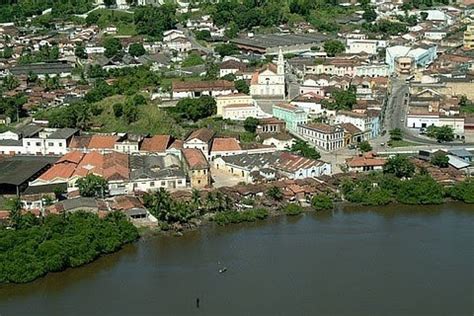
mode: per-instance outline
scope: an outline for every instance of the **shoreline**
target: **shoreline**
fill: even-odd
[[[333,212],[336,210],[340,210],[343,208],[358,208],[358,210],[352,210],[355,211],[362,211],[360,208],[377,208],[376,212],[382,212],[384,207],[393,206],[421,207],[428,206],[438,206],[450,204],[473,205],[472,203],[468,203],[450,198],[445,198],[442,203],[434,204],[404,204],[396,200],[384,205],[369,205],[347,201],[337,201],[333,203],[333,208],[326,210],[316,210],[311,206],[302,207],[301,213],[295,214],[285,214],[283,210],[279,209],[286,204],[281,204],[276,208],[266,208],[268,211],[268,217],[261,219],[257,219],[250,221],[244,221],[240,223],[235,223],[219,224],[210,218],[218,213],[205,214],[191,223],[187,223],[181,226],[181,229],[175,229],[171,228],[167,230],[163,230],[159,227],[138,227],[140,239],[158,236],[179,237],[185,236],[184,234],[202,229],[214,225],[224,227],[244,223],[263,222],[271,218],[286,217],[297,217],[303,214],[319,214]],[[418,212],[424,212],[421,208]]]

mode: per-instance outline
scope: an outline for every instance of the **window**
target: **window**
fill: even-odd
[[[155,186],[155,182],[151,181],[153,182],[150,182],[150,187],[154,187]]]
[[[27,142],[27,146],[30,146],[31,145],[30,142]]]
[[[54,143],[50,142],[48,142],[48,146],[52,147],[53,145],[54,147]]]
[[[35,144],[37,147],[41,146],[41,143],[40,142],[36,142]]]
[[[161,186],[164,187],[166,186],[166,181],[161,181]]]

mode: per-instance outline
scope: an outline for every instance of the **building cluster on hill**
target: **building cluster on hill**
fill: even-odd
[[[0,196],[20,196],[25,208],[42,211],[75,210],[82,207],[97,210],[126,209],[133,218],[151,218],[136,196],[163,189],[173,192],[222,188],[230,194],[258,194],[271,183],[288,184],[287,195],[302,196],[315,193],[318,182],[328,184],[340,161],[329,161],[331,154],[377,140],[386,134],[387,107],[397,84],[409,85],[402,122],[406,129],[422,132],[431,127],[452,129],[455,139],[464,140],[465,134],[474,128],[474,11],[459,5],[427,6],[393,0],[371,1],[356,10],[356,1],[340,1],[338,9],[351,11],[345,16],[335,16],[333,21],[281,23],[270,29],[252,24],[245,30],[235,21],[219,21],[214,14],[204,14],[196,3],[177,1],[169,17],[174,21],[161,21],[151,30],[141,25],[136,16],[140,10],[151,10],[141,17],[153,16],[162,19],[169,7],[167,1],[143,0],[135,1],[97,1],[95,10],[64,21],[46,11],[19,24],[5,23],[0,25],[0,75],[2,93],[0,105]],[[349,172],[364,172],[381,170],[387,159],[369,151],[344,160],[342,164]],[[106,181],[101,204],[94,199],[79,198],[80,184],[92,174]],[[135,122],[154,110],[178,130],[153,129],[154,133]],[[90,118],[111,114],[125,126],[115,129],[102,129],[104,124]],[[459,170],[469,168],[458,153],[448,153],[450,167]],[[67,199],[50,206],[49,200],[57,197],[60,190]],[[194,112],[193,102],[211,100]],[[334,22],[342,25],[337,32],[327,30]],[[122,98],[109,105],[101,102],[118,96]],[[460,174],[454,173],[442,176],[455,178]],[[163,11],[151,16],[157,6]],[[64,116],[63,109],[74,109]],[[298,146],[313,151],[304,153]],[[426,160],[418,157],[420,166]]]

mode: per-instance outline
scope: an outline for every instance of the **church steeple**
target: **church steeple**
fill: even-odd
[[[285,73],[285,63],[283,54],[281,48],[279,48],[277,64],[277,74],[280,75],[284,75]]]

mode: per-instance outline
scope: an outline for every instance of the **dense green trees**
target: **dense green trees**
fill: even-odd
[[[122,51],[122,45],[119,39],[117,38],[112,37],[108,37],[104,39],[103,44],[105,51],[104,55],[109,58],[111,58],[115,56],[120,54]]]
[[[294,153],[303,157],[313,159],[320,159],[321,156],[319,152],[313,147],[312,147],[305,141],[297,139],[293,144],[291,148],[290,147],[290,152]]]
[[[18,94],[12,97],[5,97],[7,96],[0,97],[0,114],[2,114],[6,115],[11,118],[12,122],[17,120],[17,115],[21,116],[20,117],[24,114],[22,109],[22,105],[26,103],[27,99],[28,98],[24,95],[22,94]]]
[[[365,205],[385,205],[393,201],[399,185],[399,180],[391,175],[385,175],[378,173],[373,173],[362,176],[355,180],[348,178],[343,180],[341,184],[341,191],[345,199],[348,201]]]
[[[166,3],[158,7],[152,6],[140,6],[135,9],[134,18],[134,22],[138,33],[141,34],[159,38],[163,37],[163,32],[171,29],[175,26],[177,22],[176,17],[176,7],[170,3]]]
[[[377,14],[375,10],[372,6],[366,6],[366,7],[362,16],[364,20],[365,20],[368,22],[372,22],[376,20],[377,18]]]
[[[383,34],[385,36],[394,36],[399,34],[406,33],[408,29],[406,24],[404,23],[399,22],[395,22],[388,20],[379,20],[377,23],[373,24],[367,23],[362,26],[366,29],[366,30],[370,32]]]
[[[93,8],[95,2],[92,0],[24,0],[20,1],[14,0],[3,0],[0,5],[0,23],[26,20],[26,18],[35,15],[39,15],[46,9],[52,8],[52,17],[61,17],[63,18],[68,15],[84,13]]]
[[[402,203],[407,204],[439,204],[443,202],[444,194],[442,186],[435,181],[431,176],[427,175],[418,175],[408,180],[404,181],[399,187],[397,194],[397,200]]]
[[[108,184],[106,180],[100,176],[92,174],[88,174],[87,176],[82,178],[78,179],[76,184],[79,189],[80,195],[84,197],[103,197],[107,194],[108,188]]]
[[[433,165],[443,168],[445,168],[449,166],[449,158],[446,154],[442,153],[435,153],[431,158],[431,160],[430,160]]]
[[[151,213],[159,220],[163,222],[168,224],[172,224],[177,223],[182,224],[187,223],[191,219],[195,217],[199,214],[198,210],[192,204],[188,202],[173,200],[169,194],[170,193],[161,187],[159,190],[151,194],[147,194],[144,198],[145,204]]]
[[[474,181],[472,178],[468,178],[461,182],[460,182],[456,184],[449,190],[449,194],[453,199],[462,201],[466,203],[474,203]]]
[[[88,57],[87,53],[86,53],[84,45],[80,44],[75,46],[75,56],[80,59],[87,59]]]
[[[311,204],[314,209],[318,211],[321,210],[330,210],[334,208],[333,199],[327,194],[320,193],[322,194],[318,194],[314,195],[311,201]]]
[[[361,143],[360,141],[359,148],[361,152],[370,152],[372,149],[372,147],[368,141],[362,141]]]
[[[239,51],[238,47],[234,44],[232,43],[228,44],[221,44],[216,46],[215,48],[215,52],[216,52],[222,57],[229,56],[235,54],[237,54]]]
[[[386,174],[391,174],[399,178],[408,178],[413,175],[415,171],[415,167],[413,163],[405,156],[404,156],[398,154],[389,158],[383,167],[383,172]]]
[[[200,30],[195,32],[196,39],[200,40],[209,41],[212,39],[211,36],[211,34],[209,30]]]
[[[235,81],[235,87],[238,91],[240,93],[249,94],[250,92],[250,88],[248,84],[245,80],[241,79]]]
[[[247,117],[244,122],[244,128],[247,132],[254,133],[255,133],[256,130],[259,123],[259,121],[257,118],[251,117]]]
[[[390,136],[390,140],[393,141],[399,141],[403,139],[402,130],[400,128],[396,128],[394,129],[389,131]]]
[[[438,183],[428,174],[418,174],[409,179],[403,180],[399,179],[391,174],[376,173],[372,173],[360,177],[356,180],[348,178],[343,180],[341,186],[341,190],[345,199],[351,202],[358,203],[365,205],[384,205],[394,201],[406,204],[437,204],[442,203],[445,193],[443,187]],[[458,192],[466,192],[465,190],[460,189]],[[459,188],[465,188],[461,184]]]
[[[132,224],[126,220],[125,215],[121,213],[111,213],[103,219],[99,219],[97,215],[90,213],[77,212],[65,215],[50,215],[41,220],[29,221],[30,225],[14,229],[0,229],[0,283],[20,283],[29,282],[50,272],[60,271],[70,267],[76,267],[90,262],[101,255],[116,251],[124,245],[137,239],[138,235],[137,229]],[[20,216],[27,222],[26,218],[35,219],[32,214]]]
[[[437,139],[440,142],[448,142],[453,140],[454,138],[454,132],[453,128],[447,125],[446,125],[439,127],[432,125],[427,128],[427,136],[430,137]]]
[[[50,127],[57,128],[63,128],[65,127],[86,129],[89,125],[91,117],[99,111],[96,105],[91,104],[83,102],[79,102],[66,106],[49,110],[49,111],[41,113],[40,118],[48,119]]]
[[[328,101],[329,100],[323,100],[323,105],[330,109],[337,110],[351,110],[352,108],[357,102],[356,92],[355,87],[351,87],[347,90],[341,89],[337,89],[332,92],[332,100]]]
[[[59,57],[59,47],[56,45],[45,45],[40,47],[39,51],[35,51],[35,52],[28,50],[23,51],[18,61],[21,64],[26,64],[42,62],[47,62],[56,61]]]
[[[329,40],[324,43],[324,51],[331,57],[344,52],[345,50],[345,46],[341,41],[337,40]]]
[[[269,188],[266,193],[267,196],[276,201],[281,201],[283,198],[283,194],[282,190],[279,187],[273,186]]]
[[[177,114],[179,118],[188,120],[197,121],[200,119],[208,117],[216,114],[217,109],[215,99],[209,96],[202,96],[196,99],[188,98],[182,99],[177,103],[176,107],[171,110],[173,113]]]
[[[131,56],[135,56],[136,57],[144,55],[146,52],[146,51],[144,47],[141,43],[133,43],[129,46],[129,50],[128,51]]]

